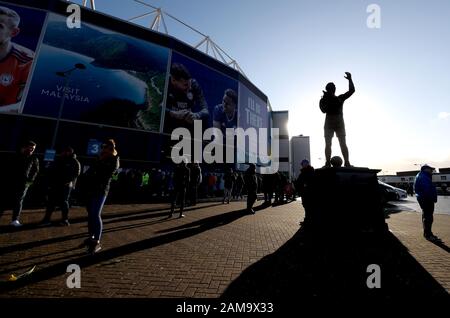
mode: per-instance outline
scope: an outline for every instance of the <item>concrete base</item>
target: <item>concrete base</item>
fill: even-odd
[[[311,188],[311,197],[310,208],[306,210],[308,220],[312,227],[321,230],[346,233],[367,232],[374,232],[381,233],[387,230],[379,189],[377,178],[377,174],[380,170],[366,168],[352,167],[350,168],[324,168],[316,170],[314,181]]]

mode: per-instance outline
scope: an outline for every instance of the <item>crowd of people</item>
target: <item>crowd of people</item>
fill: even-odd
[[[258,175],[254,164],[250,164],[245,172],[234,171],[232,167],[226,167],[224,172],[203,172],[200,164],[184,161],[170,168],[146,171],[120,168],[119,156],[114,140],[110,139],[103,144],[97,159],[89,166],[82,167],[72,147],[65,147],[55,159],[45,167],[46,187],[45,213],[39,225],[44,226],[52,225],[51,218],[57,206],[61,211],[61,226],[70,226],[69,211],[72,202],[71,197],[75,189],[75,198],[78,204],[85,206],[88,214],[88,238],[81,244],[87,247],[88,252],[94,254],[101,249],[102,222],[101,213],[110,191],[114,200],[125,201],[147,198],[147,203],[155,199],[170,202],[170,212],[167,217],[172,218],[176,207],[179,206],[179,218],[183,218],[185,205],[195,206],[200,198],[217,198],[221,195],[223,205],[233,200],[242,200],[245,193],[247,200],[247,213],[255,214],[253,207],[259,192],[264,194],[264,205],[278,204],[294,200],[297,194],[301,196],[306,215],[301,225],[307,225],[311,211],[311,186],[315,173],[314,169],[306,159],[302,161],[300,174],[295,181],[291,182],[281,173]],[[37,144],[32,141],[26,141],[15,156],[11,158],[5,175],[0,184],[0,218],[6,209],[12,209],[12,219],[10,225],[14,227],[22,226],[20,219],[24,201],[31,187],[41,170],[38,157],[34,153]],[[433,219],[434,204],[437,200],[436,191],[431,181],[432,167],[424,166],[415,181],[415,192],[423,212],[424,236],[428,239],[437,239],[430,230]]]
[[[66,146],[50,165],[46,169],[47,186],[46,197],[46,207],[45,214],[39,225],[46,226],[51,224],[51,217],[57,206],[61,208],[61,221],[59,225],[70,226],[69,217],[70,199],[72,191],[76,186],[78,193],[78,199],[86,208],[88,215],[88,237],[82,244],[87,247],[87,251],[92,254],[97,252],[102,248],[100,243],[103,225],[101,216],[102,210],[109,193],[112,178],[120,166],[119,158],[114,140],[110,139],[103,144],[98,157],[91,166],[81,175],[81,166],[76,157],[75,150]],[[18,152],[10,160],[5,176],[0,184],[0,218],[6,209],[13,209],[11,227],[21,227],[20,218],[24,201],[30,188],[38,176],[40,169],[40,163],[38,157],[34,154],[37,144],[32,141],[28,141],[23,144]]]
[[[165,202],[170,201],[170,197],[175,187],[175,173],[176,169],[172,166],[168,166],[148,169],[120,168],[116,176],[114,176],[111,185],[111,193],[110,202],[118,203],[135,202],[141,203],[156,202]],[[233,200],[242,200],[247,192],[244,179],[246,172],[236,171],[228,166],[223,169],[218,169],[211,171],[205,171],[207,167],[202,167],[198,164],[187,163],[187,167],[189,170],[189,180],[185,197],[186,205],[195,205],[198,198],[205,199],[210,199],[223,198],[223,202],[229,202]],[[295,195],[293,184],[283,173],[276,173],[271,175],[256,175],[257,189],[257,193],[264,193],[265,202],[281,203],[293,200]]]
[[[171,165],[170,167],[156,167],[148,169],[120,168],[117,174],[112,181],[112,196],[111,201],[116,202],[158,202],[167,201],[174,186],[174,169]],[[218,170],[210,171],[203,171],[197,163],[193,165],[189,164],[189,167],[193,174],[190,178],[191,188],[191,192],[185,196],[188,201],[192,199],[195,204],[196,197],[205,198],[212,198],[219,197],[225,192],[225,179],[226,173]],[[241,185],[237,188],[234,188],[233,194],[233,198],[242,197],[243,186],[242,179],[242,173],[236,172],[237,183]],[[239,187],[242,191],[236,191]],[[191,168],[196,165],[195,169]]]
[[[198,163],[188,163],[183,161],[178,165],[146,169],[121,168],[119,157],[114,140],[110,139],[103,144],[97,159],[87,165],[82,166],[78,160],[74,149],[69,146],[63,148],[53,160],[45,162],[45,168],[41,168],[41,164],[35,153],[36,143],[32,141],[25,142],[17,153],[5,163],[9,168],[0,185],[0,217],[6,209],[13,209],[11,224],[14,228],[22,226],[20,218],[24,202],[29,194],[30,187],[34,184],[33,189],[41,197],[39,202],[45,205],[45,212],[39,226],[48,226],[52,224],[52,217],[57,207],[61,210],[60,226],[70,226],[69,211],[72,205],[85,206],[88,213],[88,238],[83,243],[91,254],[101,250],[102,219],[101,213],[106,200],[113,203],[124,203],[137,202],[141,203],[160,202],[170,202],[171,211],[168,217],[172,217],[177,206],[179,206],[179,217],[183,217],[184,207],[196,205],[199,198],[213,200],[223,197],[222,203],[247,198],[247,211],[254,214],[253,206],[257,198],[257,193],[264,192],[265,203],[272,203],[273,192],[277,204],[294,197],[293,187],[286,177],[280,173],[262,176],[257,174],[255,164],[250,164],[246,172],[235,171],[232,167],[225,167],[224,170],[204,171]]]

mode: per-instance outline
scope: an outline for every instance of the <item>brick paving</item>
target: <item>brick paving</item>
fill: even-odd
[[[77,248],[86,236],[85,212],[82,208],[71,209],[72,226],[68,227],[27,228],[0,235],[0,275],[25,270],[34,264],[41,270],[54,267],[55,273],[49,273],[47,279],[11,291],[2,296],[15,297],[217,297],[246,267],[273,252],[293,235],[298,228],[301,212],[296,203],[263,210],[254,215],[249,215],[241,210],[244,206],[244,202],[233,202],[227,206],[216,203],[203,203],[186,211],[186,217],[167,219],[168,205],[140,205],[106,206],[103,215],[104,226],[103,249],[99,254],[86,260],[83,249]],[[68,289],[63,265],[82,262],[82,289]],[[25,224],[38,222],[44,213],[40,210],[24,211],[23,220]],[[4,226],[9,218],[8,213],[1,221]]]
[[[434,214],[433,233],[442,239],[442,246],[436,245],[424,239],[422,235],[421,220],[421,214],[416,212],[403,212],[395,214],[391,214],[388,220],[389,227],[392,233],[402,242],[404,246],[408,248],[409,252],[449,293],[450,291],[450,216],[442,214]]]
[[[72,224],[69,228],[56,226],[40,228],[34,226],[43,216],[43,210],[25,210],[22,219],[26,226],[16,231],[6,226],[10,218],[10,212],[5,214],[0,221],[0,230],[5,233],[0,234],[0,276],[3,280],[11,273],[23,271],[36,264],[37,268],[30,282],[8,283],[8,288],[0,292],[0,297],[138,297],[154,298],[191,297],[197,298],[221,296],[229,285],[250,266],[276,251],[294,236],[305,213],[300,203],[296,202],[260,210],[253,216],[243,212],[244,202],[233,202],[227,205],[208,201],[186,209],[186,218],[167,219],[168,204],[106,205],[103,213],[104,231],[102,240],[103,250],[95,256],[87,256],[79,245],[87,235],[86,211],[82,208],[72,208],[71,213]],[[392,233],[408,248],[409,252],[448,292],[450,288],[450,257],[445,245],[440,247],[422,239],[419,213],[403,212],[390,215],[388,222]],[[450,245],[450,215],[436,215],[434,232],[443,239],[444,244]],[[81,289],[70,289],[66,287],[66,267],[72,263],[81,265]],[[54,219],[60,215],[55,212]]]

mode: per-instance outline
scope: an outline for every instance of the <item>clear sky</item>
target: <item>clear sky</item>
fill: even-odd
[[[308,0],[221,0],[145,0],[150,4],[159,7],[208,35],[240,64],[246,75],[269,97],[273,110],[289,110],[291,135],[303,134],[311,137],[311,163],[318,167],[324,164],[323,115],[318,105],[325,83],[332,81],[337,85],[337,95],[349,89],[343,72],[350,71],[353,75],[357,92],[343,105],[351,163],[355,165],[383,169],[383,173],[417,169],[417,164],[429,163],[439,167],[450,167],[450,0]],[[126,20],[149,11],[146,7],[131,0],[95,0],[98,10]],[[381,12],[381,25],[379,29],[368,28],[366,21],[370,14],[366,8],[373,3],[379,5]],[[192,44],[198,42],[201,38],[180,28],[168,20],[169,32]],[[333,154],[341,155],[336,137],[333,141]],[[142,18],[135,23],[150,25],[151,18]]]

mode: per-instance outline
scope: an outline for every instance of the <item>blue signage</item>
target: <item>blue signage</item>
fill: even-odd
[[[87,155],[92,156],[98,155],[100,152],[102,144],[103,143],[95,139],[90,139],[88,143],[87,154]]]
[[[44,161],[46,161],[50,162],[54,161],[56,155],[56,151],[52,149],[46,149],[45,152],[44,157]]]

